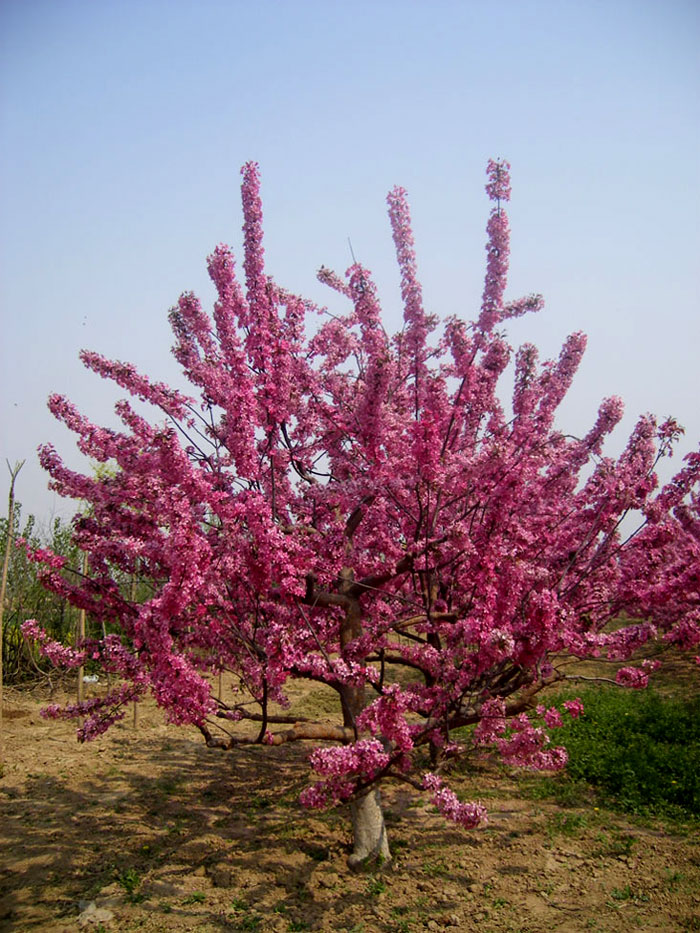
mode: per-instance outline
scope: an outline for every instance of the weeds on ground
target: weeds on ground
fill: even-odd
[[[622,902],[629,902],[636,903],[647,902],[649,899],[648,895],[643,892],[633,890],[629,884],[621,888],[613,888],[610,895],[613,903],[608,906],[617,906]]]
[[[194,892],[182,901],[184,905],[200,904],[205,902],[206,898],[206,894],[203,892]]]
[[[117,873],[116,877],[117,883],[123,888],[126,893],[127,900],[131,903],[139,903],[145,899],[145,895],[139,893],[138,889],[141,883],[141,876],[135,868],[131,867]]]
[[[596,837],[596,841],[600,844],[592,853],[592,857],[601,857],[618,858],[629,857],[636,840],[634,836],[628,833],[614,831],[611,835],[604,832],[599,833]]]
[[[387,888],[386,882],[380,878],[373,878],[368,881],[367,888],[367,893],[371,896],[375,897],[386,892]]]
[[[586,829],[588,825],[588,820],[586,816],[581,814],[564,812],[555,814],[548,820],[547,827],[547,832],[551,839],[554,835],[563,835],[571,837],[578,835],[581,831]]]

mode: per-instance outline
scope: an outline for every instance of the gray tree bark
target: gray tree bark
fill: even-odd
[[[391,857],[379,791],[376,787],[349,804],[353,831],[353,851],[347,860],[350,868],[359,868],[366,864],[389,862]],[[320,594],[314,588],[313,578],[307,578],[307,602],[313,605],[338,605],[344,607],[345,613],[340,628],[341,655],[353,641],[361,636],[363,629],[360,596],[364,589],[355,585],[354,574],[351,568],[344,568],[340,573],[340,585],[338,594]],[[366,692],[363,684],[353,686],[346,684],[339,690],[343,713],[343,727],[357,739],[357,718],[366,706]]]
[[[354,869],[362,867],[365,863],[381,863],[390,861],[391,857],[385,823],[382,810],[379,790],[375,788],[366,794],[350,804],[354,846],[352,854],[348,857],[348,866]]]

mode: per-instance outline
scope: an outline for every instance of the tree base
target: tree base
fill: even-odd
[[[356,870],[371,865],[384,864],[390,861],[391,857],[385,823],[381,807],[380,792],[376,788],[350,804],[354,846],[353,851],[347,861],[349,867]]]

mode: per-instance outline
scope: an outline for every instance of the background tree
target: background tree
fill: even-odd
[[[151,691],[172,722],[195,724],[211,746],[233,748],[246,741],[274,746],[301,739],[322,743],[309,758],[319,779],[301,795],[309,807],[349,801],[356,840],[351,862],[390,856],[377,788],[385,780],[405,781],[426,792],[447,818],[471,827],[487,818],[479,803],[461,803],[443,781],[449,761],[475,747],[493,746],[507,762],[533,768],[562,768],[566,752],[550,744],[549,730],[561,723],[561,710],[535,705],[539,690],[567,677],[565,659],[602,656],[621,663],[654,642],[691,647],[700,641],[698,481],[700,454],[691,454],[674,480],[658,490],[655,466],[682,430],[674,421],[642,416],[619,459],[602,456],[603,442],[622,416],[620,399],[604,400],[589,434],[580,439],[565,435],[553,423],[586,346],[583,334],[572,334],[557,359],[539,364],[536,349],[527,343],[516,352],[511,412],[501,402],[496,387],[513,354],[501,329],[506,319],[542,308],[538,294],[507,303],[509,165],[491,161],[486,192],[494,203],[488,222],[487,269],[481,309],[474,323],[450,317],[438,333],[436,319],[424,311],[405,192],[396,187],[387,199],[401,277],[405,324],[399,334],[386,334],[370,272],[356,262],[342,279],[324,268],[319,277],[345,298],[347,311],[331,315],[279,287],[264,271],[258,171],[252,162],[243,168],[244,286],[236,278],[232,252],[220,245],[208,259],[218,296],[211,319],[190,292],[170,312],[176,356],[197,397],[190,397],[139,374],[133,366],[84,351],[84,365],[161,410],[167,420],[154,426],[126,399],[116,403],[123,431],[97,427],[60,395],[50,398],[51,411],[77,435],[79,450],[101,463],[113,459],[120,469],[92,477],[69,470],[51,446],[40,455],[58,493],[90,503],[89,513],[75,516],[75,542],[90,555],[90,579],[70,580],[63,558],[38,553],[49,588],[121,632],[69,649],[51,641],[33,621],[24,626],[53,660],[78,667],[89,656],[122,679],[108,695],[48,715],[86,718],[79,735],[92,739],[124,714],[125,705]],[[285,685],[299,678],[328,685],[339,697],[339,718],[335,723],[299,720],[286,714]],[[235,701],[218,699],[207,675],[222,668],[236,681]],[[619,669],[618,683],[642,687],[657,660]],[[119,582],[139,569],[151,582],[151,592],[135,602]],[[453,741],[455,728],[473,726],[467,740]],[[255,723],[254,734],[235,728],[243,719]],[[582,705],[572,700],[566,711],[576,717]],[[638,621],[620,626],[622,612]],[[306,326],[319,313],[319,327]]]
[[[7,461],[8,469],[10,473],[10,486],[8,496],[8,513],[3,551],[3,562],[0,580],[0,773],[4,766],[3,706],[4,654],[2,650],[4,642],[4,612],[9,563],[12,544],[15,519],[15,484],[17,476],[25,461],[19,461],[12,468]]]
[[[73,542],[73,525],[56,516],[47,528],[31,514],[23,519],[21,502],[15,501],[12,524],[5,518],[0,518],[0,553],[7,554],[7,573],[3,608],[2,655],[4,682],[15,684],[50,675],[54,668],[21,635],[20,624],[29,617],[35,618],[50,637],[71,644],[75,642],[78,626],[79,612],[68,600],[44,586],[41,581],[43,571],[42,564],[28,558],[28,554],[39,557],[42,553],[62,556],[68,573],[80,570],[82,561],[80,548]]]

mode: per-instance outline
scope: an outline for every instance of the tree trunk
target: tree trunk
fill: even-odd
[[[365,863],[372,864],[381,863],[390,861],[391,857],[386,829],[382,810],[379,790],[375,788],[366,794],[350,804],[354,846],[353,851],[348,860],[349,867],[355,869],[362,867]]]
[[[374,788],[350,804],[353,833],[353,851],[348,860],[349,867],[355,869],[367,864],[387,862],[391,859],[379,790]],[[341,653],[355,639],[362,635],[362,617],[359,597],[352,595],[354,576],[351,569],[344,569],[340,574],[342,582],[340,592],[346,600],[346,610],[340,632]],[[365,685],[355,686],[345,685],[340,691],[345,727],[354,731],[357,739],[356,721],[366,704]]]

